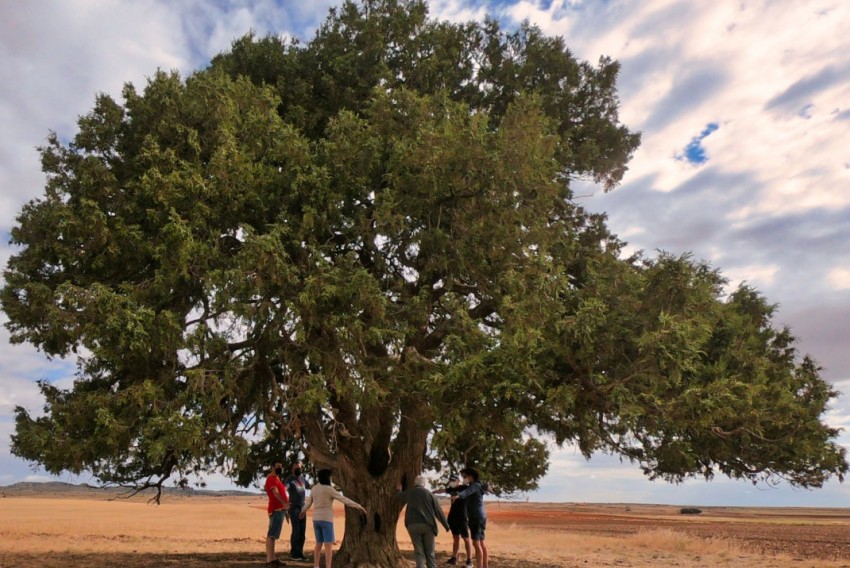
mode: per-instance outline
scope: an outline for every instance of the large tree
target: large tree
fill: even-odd
[[[618,121],[617,62],[579,62],[562,41],[528,25],[506,32],[495,22],[456,24],[431,20],[422,0],[366,0],[333,11],[308,44],[245,36],[207,68],[187,76],[158,72],[141,92],[127,84],[121,102],[100,95],[69,144],[54,134],[41,152],[47,183],[45,195],[25,205],[11,236],[19,250],[7,265],[2,301],[14,342],[30,342],[52,357],[76,353],[81,363],[73,389],[63,391],[44,381],[45,412],[38,417],[19,407],[12,451],[54,473],[90,471],[105,483],[162,485],[165,479],[219,471],[250,484],[264,455],[302,449],[314,464],[333,468],[344,491],[369,509],[367,520],[349,514],[338,566],[396,566],[396,485],[425,469],[442,473],[467,462],[481,467],[497,493],[532,489],[546,470],[549,444],[576,443],[585,455],[607,450],[633,460],[650,476],[672,481],[720,474],[754,481],[783,478],[799,486],[817,486],[848,471],[844,452],[820,417],[835,393],[812,360],[798,355],[791,333],[772,324],[773,306],[749,287],[727,294],[721,274],[687,256],[629,257],[600,215],[590,214],[572,200],[571,181],[584,178],[613,189],[640,139]]]

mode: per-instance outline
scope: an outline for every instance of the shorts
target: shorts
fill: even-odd
[[[466,519],[448,519],[450,530],[453,536],[458,536],[464,539],[469,538],[469,527]]]
[[[283,509],[272,513],[269,517],[269,524],[267,536],[273,539],[277,539],[280,538],[281,533],[284,522],[284,518],[286,513]]]
[[[335,542],[334,531],[334,526],[332,522],[324,521],[315,521],[314,519],[313,524],[315,540],[317,544],[331,544]]]
[[[470,535],[473,541],[485,541],[486,518],[481,518],[479,519],[473,518],[468,519]]]

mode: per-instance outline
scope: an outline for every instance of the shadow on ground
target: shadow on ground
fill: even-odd
[[[165,553],[161,554],[143,553],[79,553],[69,554],[53,552],[44,554],[18,553],[0,551],[0,568],[191,568],[211,567],[222,568],[243,568],[264,566],[264,557],[260,554],[232,553]],[[493,563],[502,568],[562,568],[558,565],[531,563],[514,560],[493,558]],[[285,566],[310,568],[313,563],[297,563],[285,561]],[[415,566],[412,555],[407,555],[410,566]],[[447,558],[438,558],[438,565],[444,565]]]

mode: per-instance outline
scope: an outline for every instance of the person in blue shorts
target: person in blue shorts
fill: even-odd
[[[476,559],[476,568],[488,568],[488,553],[485,542],[486,518],[483,501],[483,497],[486,490],[480,480],[480,473],[474,468],[469,467],[460,471],[467,486],[467,488],[452,496],[453,501],[465,498],[468,524]]]
[[[317,474],[318,485],[314,486],[304,508],[299,515],[300,519],[306,518],[307,511],[315,504],[315,510],[313,516],[313,525],[316,544],[314,550],[314,568],[319,568],[322,549],[324,549],[325,557],[325,568],[332,568],[333,556],[333,545],[335,541],[334,526],[333,500],[337,500],[349,507],[355,508],[365,514],[365,508],[343,495],[331,485],[331,469],[322,469]]]

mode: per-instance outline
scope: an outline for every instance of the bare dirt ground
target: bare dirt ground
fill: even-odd
[[[702,538],[718,538],[735,542],[745,548],[767,554],[786,554],[795,558],[845,560],[850,564],[850,509],[781,509],[707,508],[700,516],[681,516],[676,507],[629,505],[542,505],[526,506],[509,504],[492,507],[489,514],[495,522],[510,522],[522,527],[570,533],[609,536],[633,535],[658,530],[671,530]]]
[[[606,567],[639,568],[670,566],[689,568],[721,566],[763,568],[809,567],[850,568],[850,510],[709,508],[699,517],[680,516],[677,508],[654,506],[490,503],[488,507],[488,538],[493,568],[569,568]],[[102,496],[65,498],[25,496],[0,499],[0,568],[105,568],[206,567],[237,568],[261,565],[266,521],[261,497],[222,497],[166,498],[161,506],[148,505],[144,499],[108,500]],[[446,562],[451,540],[444,534],[438,538],[439,563]],[[401,525],[398,534],[402,549],[410,550],[410,542]],[[285,537],[278,549],[285,553],[289,548]],[[344,526],[340,514],[337,530],[341,536]],[[306,549],[313,548],[309,537]]]

